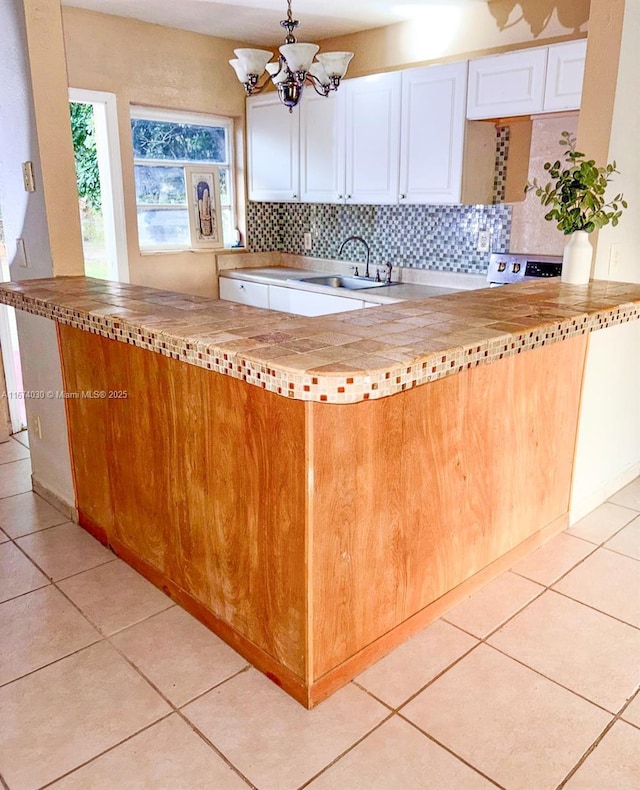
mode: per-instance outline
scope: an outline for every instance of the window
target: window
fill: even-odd
[[[235,242],[235,228],[232,187],[232,149],[233,127],[231,119],[132,107],[131,119],[139,242],[142,251],[192,249],[188,204],[187,167],[206,165],[208,170],[217,170],[220,187],[220,203],[223,234],[225,246],[230,248]]]

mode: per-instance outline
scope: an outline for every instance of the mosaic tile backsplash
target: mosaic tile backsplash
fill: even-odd
[[[322,258],[361,261],[364,254],[361,245],[348,245],[343,254],[338,256],[339,244],[350,235],[361,235],[370,245],[372,264],[379,264],[389,261],[398,266],[478,274],[487,273],[490,253],[477,251],[479,231],[489,231],[491,252],[506,252],[510,249],[511,207],[507,205],[354,205],[250,202],[248,206],[248,249],[253,252],[281,251],[293,254],[306,254]],[[312,232],[312,249],[305,252],[303,234],[306,230]]]

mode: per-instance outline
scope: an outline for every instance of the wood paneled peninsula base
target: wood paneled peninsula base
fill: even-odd
[[[460,371],[382,398],[338,404],[285,397],[237,378],[63,323],[58,315],[59,343],[66,393],[126,393],[126,397],[70,397],[65,400],[78,508],[82,525],[225,640],[305,706],[312,707],[486,581],[501,572],[566,525],[582,378],[588,339],[586,331]],[[46,314],[44,306],[24,302],[22,308]]]

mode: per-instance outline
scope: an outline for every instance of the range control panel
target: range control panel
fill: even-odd
[[[561,275],[562,267],[562,258],[558,256],[541,256],[529,254],[501,253],[491,253],[487,279],[490,285],[501,285],[545,277],[557,277]]]

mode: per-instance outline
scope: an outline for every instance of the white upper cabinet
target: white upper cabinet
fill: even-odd
[[[339,90],[345,90],[346,159],[346,189],[345,198],[347,203],[369,203],[373,204],[398,203],[400,134],[401,72],[393,72],[344,81]]]
[[[470,61],[469,68],[469,85],[467,105],[467,117],[471,119],[494,118],[537,113],[543,110],[548,47],[525,50],[481,58]]]
[[[300,119],[300,192],[302,201],[313,203],[332,203],[344,201],[345,187],[344,114],[344,91],[333,92],[326,98],[318,94],[308,85],[303,94]]]
[[[579,109],[581,100],[587,41],[584,39],[579,41],[570,42],[549,47],[546,83],[544,101],[544,112],[557,111]]]
[[[467,61],[448,65],[427,67],[409,70],[402,72],[402,104],[400,178],[400,203],[455,203],[460,201],[464,144],[467,77]]]
[[[299,170],[300,165],[299,150],[299,107],[290,113],[280,101],[276,92],[264,94],[247,99],[247,133],[248,185],[249,199],[257,201],[298,201],[300,193]]]

